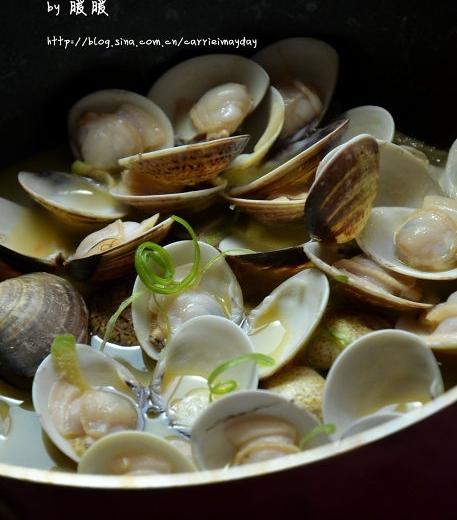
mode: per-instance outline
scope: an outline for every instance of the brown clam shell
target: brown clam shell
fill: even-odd
[[[88,338],[88,312],[84,301],[80,295],[68,281],[49,273],[33,273],[10,279],[0,283],[0,374],[4,379],[17,383],[16,377],[26,380],[33,377],[40,363],[49,353],[51,344],[56,335],[68,333],[74,335],[78,343],[85,343]]]
[[[283,224],[300,222],[303,219],[305,203],[305,199],[299,200],[262,200],[230,197],[224,194],[224,198],[231,204],[239,208],[242,212],[247,214],[254,218],[258,221],[267,224]]]
[[[151,229],[135,238],[106,251],[78,258],[69,258],[64,264],[64,266],[72,277],[77,280],[87,280],[100,282],[118,278],[129,273],[133,269],[135,251],[140,244],[146,241],[151,241],[159,243],[165,238],[173,224],[173,220],[169,218],[156,225]]]
[[[376,196],[379,173],[379,156],[378,145],[375,138],[367,135],[359,135],[338,148],[322,169],[308,194],[305,206],[305,220],[306,226],[312,238],[325,242],[340,243],[348,242],[357,236],[365,225],[369,217],[372,205]]]
[[[269,252],[235,255],[226,254],[225,258],[236,276],[242,288],[244,299],[252,302],[258,301],[271,293],[273,289],[292,276],[306,268],[313,267],[304,251],[302,246],[297,246]]]
[[[119,164],[129,171],[124,175],[123,181],[127,188],[137,186],[139,182],[150,188],[150,194],[156,193],[173,193],[181,190],[187,186],[191,186],[212,180],[228,167],[232,160],[243,151],[249,139],[248,135],[239,135],[200,143],[185,145],[131,157],[119,160]]]
[[[319,164],[333,143],[341,136],[347,125],[347,120],[340,120],[318,130],[299,143],[294,143],[291,148],[298,149],[297,153],[275,169],[246,185],[234,188],[230,191],[230,195],[236,197],[263,198],[272,198],[284,195],[295,195],[308,190],[312,184]]]

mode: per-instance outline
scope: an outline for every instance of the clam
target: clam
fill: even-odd
[[[304,269],[311,267],[310,261],[304,252],[302,246],[281,248],[270,252],[265,252],[236,254],[228,252],[226,254],[226,259],[237,278],[242,288],[244,299],[256,302],[270,294],[276,287],[292,276],[297,274]],[[222,251],[226,251],[229,246],[230,242],[222,241],[219,247]]]
[[[409,315],[402,316],[397,320],[396,328],[411,332],[420,336],[435,353],[445,352],[450,351],[453,355],[457,345],[457,293],[453,292],[448,296],[447,300],[434,306],[418,317]]]
[[[376,196],[379,171],[379,157],[377,141],[372,137],[364,134],[355,137],[332,152],[325,158],[307,197],[305,208],[305,223],[311,237],[324,242],[341,243],[347,242],[359,234],[364,227],[370,215],[370,210]]]
[[[242,288],[244,299],[256,303],[269,294],[283,281],[310,266],[310,262],[304,253],[301,245],[308,238],[302,224],[272,225],[265,225],[256,220],[240,214],[234,215],[236,223],[229,221],[224,225],[220,225],[218,232],[211,234],[217,239],[214,243],[225,255],[226,259],[236,276]]]
[[[228,264],[216,248],[199,241],[201,256],[199,283],[175,295],[152,294],[138,277],[135,283],[132,293],[143,293],[132,305],[132,315],[135,332],[142,347],[148,355],[154,359],[158,359],[160,352],[167,341],[179,328],[186,321],[196,316],[212,314],[229,318],[236,323],[240,323],[243,316],[243,300],[240,287]],[[165,246],[165,250],[169,253],[175,268],[175,279],[179,280],[185,277],[190,271],[194,257],[194,246],[192,241],[180,241]]]
[[[139,223],[117,220],[108,226],[85,237],[72,255],[65,260],[64,265],[72,276],[76,279],[88,279],[100,281],[117,278],[129,272],[134,262],[134,254],[137,247],[145,241],[161,242],[169,231],[173,223],[170,218],[159,222],[159,213]]]
[[[449,151],[447,159],[444,168],[439,168],[437,176],[439,184],[445,195],[451,198],[457,198],[457,140],[455,140],[452,145]]]
[[[356,238],[361,249],[378,263],[391,270],[401,274],[422,279],[437,280],[449,280],[457,278],[457,264],[455,258],[455,254],[457,250],[457,224],[455,208],[457,208],[455,201],[439,197],[427,198],[422,209],[382,207],[374,208],[363,232]]]
[[[18,179],[20,184],[34,200],[47,209],[60,220],[66,224],[81,229],[94,229],[99,228],[117,219],[123,218],[127,213],[127,207],[115,199],[100,185],[90,179],[61,172],[42,172],[38,173],[26,172],[19,172]]]
[[[195,465],[169,442],[153,434],[135,431],[125,431],[111,434],[99,440],[90,447],[83,456],[78,465],[78,473],[113,475],[130,475],[134,476],[191,472],[196,470]]]
[[[206,209],[216,202],[227,185],[227,181],[217,178],[202,186],[197,189],[175,193],[150,195],[136,195],[140,190],[134,189],[132,192],[125,183],[121,183],[111,190],[111,194],[118,200],[126,204],[136,208],[143,212],[153,212],[158,211],[165,214],[170,213],[199,213]]]
[[[326,308],[329,295],[329,286],[326,276],[317,269],[307,269],[286,280],[280,285],[255,308],[248,315],[243,325],[253,343],[255,351],[272,357],[276,363],[271,367],[259,367],[259,374],[261,378],[270,376],[281,368],[297,354],[311,336],[318,324]]]
[[[54,269],[62,256],[69,254],[73,246],[71,239],[41,210],[34,208],[27,208],[6,199],[0,197],[0,258],[6,265],[0,269],[6,278],[19,275],[21,271],[48,271]]]
[[[279,90],[285,101],[285,120],[281,137],[286,138],[290,137],[305,129],[315,128],[324,116],[330,102],[336,82],[338,71],[338,56],[335,50],[323,41],[310,38],[289,38],[277,42],[263,49],[253,57],[268,73],[274,86]]]
[[[440,187],[430,174],[427,164],[422,160],[409,151],[398,145],[388,142],[379,142],[380,167],[378,193],[374,202],[374,207],[408,207],[413,208],[420,207],[425,196],[430,195],[441,195],[442,192]],[[402,185],[402,189],[398,188]]]
[[[241,186],[233,187],[229,192],[230,197],[241,197],[249,199],[263,199],[274,200],[280,197],[288,199],[304,199],[307,191],[313,182],[318,165],[334,142],[338,139],[346,125],[346,120],[338,121],[316,131],[312,135],[294,143],[274,154],[267,156],[264,162],[256,169],[251,170],[247,176],[242,171],[240,177],[256,177],[247,184],[245,179]],[[234,176],[229,170],[227,174],[232,182]]]
[[[305,193],[302,198],[297,200],[291,199],[285,196],[270,200],[261,200],[236,197],[225,195],[225,199],[232,205],[238,208],[263,224],[271,225],[272,224],[285,224],[296,223],[303,219],[305,203]]]
[[[88,235],[77,245],[77,241],[81,234],[72,227],[71,230],[47,216],[42,214],[41,210],[26,208],[4,199],[0,199],[0,212],[5,218],[0,225],[0,231],[3,237],[0,247],[0,255],[7,265],[2,270],[8,278],[21,273],[16,271],[56,270],[60,266],[75,279],[99,281],[113,279],[127,273],[133,264],[134,251],[139,244],[148,240],[159,242],[166,236],[172,224],[172,219],[160,221],[158,213],[140,223],[117,220],[103,228]],[[6,271],[9,267],[14,270],[11,274]]]
[[[141,194],[145,195],[171,193],[176,193],[193,186],[212,181],[229,165],[234,158],[242,152],[249,139],[248,135],[238,135],[204,142],[184,145],[148,153],[120,160],[120,165],[127,170],[122,175],[122,189],[130,191],[138,186],[142,186]]]
[[[343,118],[348,120],[348,124],[341,138],[341,142],[346,142],[356,136],[362,134],[368,134],[375,138],[379,141],[392,142],[395,132],[395,125],[392,115],[385,109],[379,106],[367,105],[354,108],[347,111],[342,114]]]
[[[133,92],[112,89],[99,91],[84,97],[75,104],[70,111],[68,119],[68,128],[72,150],[76,157],[90,164],[94,167],[106,170],[119,170],[118,160],[126,157],[173,146],[174,139],[171,124],[161,109],[149,99]]]
[[[255,112],[248,118],[243,126],[243,131],[250,136],[250,141],[246,150],[233,160],[226,172],[229,176],[233,171],[239,176],[243,172],[260,164],[267,154],[280,133],[284,122],[284,102],[279,92],[274,87],[270,87],[268,92]]]
[[[383,307],[404,310],[427,308],[433,305],[424,300],[423,292],[414,278],[390,271],[364,255],[358,255],[351,258],[347,258],[339,253],[337,247],[314,242],[309,242],[303,246],[306,254],[316,267],[341,284],[344,291],[366,302]]]
[[[197,57],[182,62],[169,70],[155,82],[147,95],[163,109],[172,123],[177,141],[187,143],[201,135],[207,138],[228,136],[232,134],[249,114],[257,107],[267,91],[269,79],[265,71],[253,61],[240,56],[224,54],[216,54]]]
[[[27,383],[34,375],[38,366],[49,353],[51,343],[56,335],[67,333],[74,334],[79,341],[86,341],[88,336],[88,312],[81,296],[68,281],[54,275],[45,273],[32,273],[7,280],[0,283],[0,343],[2,347],[0,351],[0,372],[3,378],[16,382],[15,377]]]
[[[323,412],[324,422],[334,423],[340,437],[358,421],[378,414],[391,413],[406,413],[432,400],[444,391],[441,374],[436,360],[424,341],[417,336],[408,332],[387,329],[370,333],[355,341],[342,352],[331,367],[326,380],[323,401]],[[364,426],[371,427],[369,420]]]
[[[301,438],[319,424],[315,417],[286,399],[270,392],[260,390],[239,392],[224,397],[211,405],[198,419],[194,424],[191,433],[192,454],[199,469],[212,469],[263,461],[301,452],[298,445]],[[307,447],[312,448],[329,442],[328,436],[320,433],[310,441]]]
[[[152,99],[161,106],[172,122],[178,146],[162,151],[149,153],[121,160],[119,164],[127,170],[123,177],[123,182],[127,187],[141,184],[145,185],[143,195],[180,192],[187,187],[211,181],[217,177],[246,146],[249,136],[245,135],[232,135],[248,116],[257,106],[265,95],[269,81],[268,77],[261,67],[248,59],[232,55],[210,55],[191,59],[181,63],[171,69],[155,82],[148,95]],[[272,142],[272,137],[264,136],[268,142]]]
[[[139,387],[131,373],[118,362],[104,354],[96,351],[87,345],[78,344],[75,348],[78,367],[71,366],[67,360],[66,371],[61,372],[59,365],[51,355],[44,359],[36,372],[32,389],[33,404],[42,426],[54,444],[71,459],[78,461],[88,447],[101,438],[116,431],[142,429],[143,419],[138,401]]]
[[[218,316],[198,316],[184,323],[168,343],[163,353],[162,360],[156,367],[155,378],[158,382],[160,395],[167,415],[174,425],[180,428],[189,428],[195,420],[210,403],[210,395],[208,379],[213,370],[225,362],[242,355],[249,354],[254,351],[252,343],[242,329],[229,320]],[[243,390],[257,388],[258,379],[255,361],[248,361],[228,369],[220,378],[237,381],[237,388]]]

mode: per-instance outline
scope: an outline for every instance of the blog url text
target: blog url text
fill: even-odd
[[[46,42],[48,46],[55,47],[62,47],[65,49],[73,48],[96,47],[110,48],[123,46],[128,47],[169,47],[231,47],[237,49],[244,47],[257,48],[257,39],[244,37],[235,39],[227,38],[178,38],[162,39],[154,38],[144,39],[116,38],[112,39],[93,36],[87,36],[75,38],[66,38],[60,35],[58,36],[55,35],[46,37]]]

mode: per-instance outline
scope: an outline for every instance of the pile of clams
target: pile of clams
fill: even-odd
[[[36,428],[31,430],[37,454],[45,451],[40,429],[68,467],[82,473],[125,475],[169,474],[260,463],[338,441],[412,413],[440,396],[449,384],[440,369],[441,355],[457,353],[457,292],[450,281],[457,279],[457,145],[453,146],[443,167],[428,148],[401,145],[391,114],[380,106],[360,106],[338,114],[331,104],[338,74],[338,53],[325,42],[309,38],[291,38],[274,43],[250,58],[225,54],[199,56],[178,64],[154,81],[147,95],[121,90],[103,90],[85,95],[69,109],[68,132],[73,161],[66,171],[18,171],[17,180],[26,197],[16,200],[0,199],[0,376],[4,382],[0,386],[0,419],[0,456],[13,443],[21,405],[28,404]]]

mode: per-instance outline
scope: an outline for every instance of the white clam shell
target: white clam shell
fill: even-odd
[[[451,331],[447,332],[435,333],[435,327],[433,325],[427,326],[427,324],[417,316],[413,315],[401,315],[397,321],[395,327],[398,329],[407,331],[415,334],[422,338],[426,343],[436,354],[443,353],[448,353],[454,355],[457,353],[457,334]]]
[[[142,475],[159,473],[160,466],[164,469],[163,473],[172,473],[191,472],[196,470],[195,464],[169,442],[158,436],[149,433],[133,431],[126,431],[111,434],[99,440],[88,449],[78,464],[78,473],[96,474],[107,475],[120,473],[114,471],[116,459],[125,461],[138,459],[142,457],[150,458],[156,461],[158,470],[149,472],[145,470],[134,474]]]
[[[395,131],[395,125],[392,115],[385,109],[378,106],[366,105],[351,109],[342,114],[343,119],[348,119],[348,124],[341,139],[342,143],[346,142],[357,135],[364,134],[368,134],[374,137],[379,141],[383,141],[392,142]]]
[[[445,167],[442,169],[438,169],[438,181],[443,191],[448,197],[453,198],[457,198],[457,140],[455,140],[452,145],[449,151],[448,156]]]
[[[240,286],[235,276],[225,260],[217,249],[203,242],[199,242],[201,253],[201,268],[217,257],[219,257],[202,277],[198,286],[221,301],[229,305],[232,321],[239,323],[243,316],[243,298]],[[151,293],[145,286],[138,276],[133,289],[133,293],[144,292],[143,296],[134,301],[132,305],[132,319],[136,335],[144,351],[153,359],[159,359],[160,352],[150,340],[149,336],[151,332],[151,314],[149,307]],[[193,263],[194,255],[193,241],[179,241],[164,247],[171,256],[175,268],[184,265]]]
[[[126,206],[112,197],[106,190],[90,179],[62,172],[45,172],[35,173],[22,171],[18,175],[19,183],[36,202],[43,206],[66,224],[81,227],[101,227],[114,220],[122,218],[127,214],[128,210]]]
[[[276,86],[286,79],[298,80],[307,86],[316,90],[323,104],[323,110],[319,118],[321,120],[329,105],[336,83],[338,73],[339,59],[335,50],[329,45],[323,41],[311,38],[289,38],[274,43],[266,47],[254,55],[253,59],[261,65],[269,74],[272,84]]]
[[[332,264],[339,258],[334,246],[329,246],[316,242],[309,242],[303,245],[304,251],[316,267],[335,280],[340,282],[343,276],[346,285],[351,287],[358,295],[362,295],[365,299],[375,304],[390,308],[395,308],[404,310],[418,308],[429,308],[432,304],[424,302],[418,302],[409,300],[392,294],[372,284],[367,284],[362,278],[341,271]]]
[[[408,404],[425,403],[443,393],[443,382],[438,365],[431,351],[422,339],[415,335],[407,332],[387,329],[370,333],[355,341],[342,352],[331,367],[326,380],[323,399],[323,412],[324,422],[335,424],[337,435],[343,434],[356,421],[379,411],[394,412],[401,411],[402,406],[408,408]]]
[[[133,393],[129,389],[137,387],[137,382],[129,371],[121,364],[104,354],[86,345],[77,344],[76,349],[81,371],[83,376],[90,386],[98,389],[106,387],[113,391],[115,390],[134,404]],[[60,433],[52,420],[49,408],[48,399],[53,386],[62,376],[55,370],[52,358],[50,354],[43,361],[38,368],[33,382],[32,393],[33,405],[43,428],[54,444],[66,455],[77,462],[80,458],[74,451],[69,440]],[[142,427],[143,419],[138,409],[138,428]]]
[[[189,113],[192,107],[206,92],[214,87],[230,82],[245,85],[253,101],[253,109],[258,105],[266,93],[269,83],[268,75],[258,64],[246,58],[240,56],[227,54],[213,54],[201,56],[184,61],[169,70],[155,82],[148,93],[148,97],[160,106],[171,120],[177,139],[188,141],[195,137],[198,133],[191,121]]]
[[[380,162],[379,184],[377,196],[374,202],[374,207],[380,206],[411,207],[409,208],[421,207],[424,197],[428,195],[441,195],[442,191],[440,187],[431,176],[428,168],[425,162],[402,147],[388,142],[379,142]]]
[[[395,233],[399,228],[407,219],[414,209],[402,207],[377,207],[372,210],[370,217],[364,229],[356,239],[359,246],[365,253],[381,265],[393,271],[415,278],[433,280],[450,280],[457,279],[457,267],[451,269],[440,271],[426,271],[413,268],[404,263],[397,257],[395,249],[394,237]]]
[[[197,466],[202,469],[208,469],[223,468],[229,464],[235,454],[235,450],[224,433],[225,421],[235,416],[264,415],[282,419],[294,426],[299,436],[301,437],[320,424],[313,415],[298,407],[291,401],[267,391],[258,390],[252,391],[237,392],[226,396],[214,403],[201,415],[192,428],[191,437],[192,453]],[[309,442],[309,447],[312,448],[329,442],[329,437],[324,434],[319,434]]]
[[[158,223],[159,213],[139,223],[118,221],[86,237],[73,255],[66,259],[64,266],[75,279],[89,279],[98,281],[118,278],[127,273],[133,267],[135,250],[142,243],[149,240],[160,243],[168,233],[174,222],[170,217]]]
[[[177,193],[150,195],[132,195],[121,183],[110,191],[113,197],[122,202],[145,212],[152,212],[157,211],[165,213],[178,212],[195,213],[204,210],[217,200],[227,185],[227,181],[217,178],[211,181],[212,186],[207,188]]]
[[[9,200],[0,197],[0,249],[2,258],[8,257],[12,263],[36,264],[41,265],[43,270],[55,265],[58,258],[70,251],[70,244],[66,244],[66,238],[62,237],[59,229],[47,218],[33,209],[24,207]]]
[[[272,367],[259,367],[260,378],[268,377],[276,372],[295,356],[306,343],[316,328],[326,308],[329,296],[329,285],[326,276],[317,269],[306,269],[288,279],[280,285],[257,307],[248,315],[247,326],[250,338],[253,343],[255,351],[273,357],[277,363]]]
[[[256,111],[248,118],[243,126],[243,132],[250,135],[249,149],[234,159],[227,170],[227,173],[237,170],[242,170],[253,167],[259,164],[265,156],[273,144],[280,133],[284,122],[284,103],[281,95],[274,87],[270,87],[269,91]]]
[[[156,376],[161,377],[161,394],[170,418],[174,423],[184,427],[189,427],[205,407],[209,406],[209,392],[207,380],[213,370],[223,363],[241,355],[254,353],[254,348],[247,334],[239,327],[228,319],[215,316],[199,316],[184,323],[165,348],[163,360],[157,367]],[[214,382],[230,380],[235,380],[240,390],[253,389],[257,388],[258,380],[256,364],[253,360],[238,364],[226,371]],[[172,411],[173,403],[187,399],[189,404],[184,406],[182,413]],[[199,393],[197,400],[188,399],[190,395]]]
[[[164,141],[160,148],[168,148],[174,146],[174,138],[172,126],[169,120],[161,108],[149,99],[136,93],[119,89],[113,89],[109,90],[103,90],[92,93],[84,97],[74,104],[69,113],[68,118],[68,130],[70,137],[70,143],[74,154],[77,158],[81,159],[80,151],[78,146],[76,137],[77,133],[78,121],[82,115],[88,112],[101,113],[109,113],[113,112],[123,104],[131,104],[141,109],[149,114],[158,124],[164,135]]]
[[[352,423],[339,437],[340,439],[344,439],[365,431],[371,429],[402,416],[402,414],[393,412],[380,412],[372,414],[366,417],[361,418]]]

